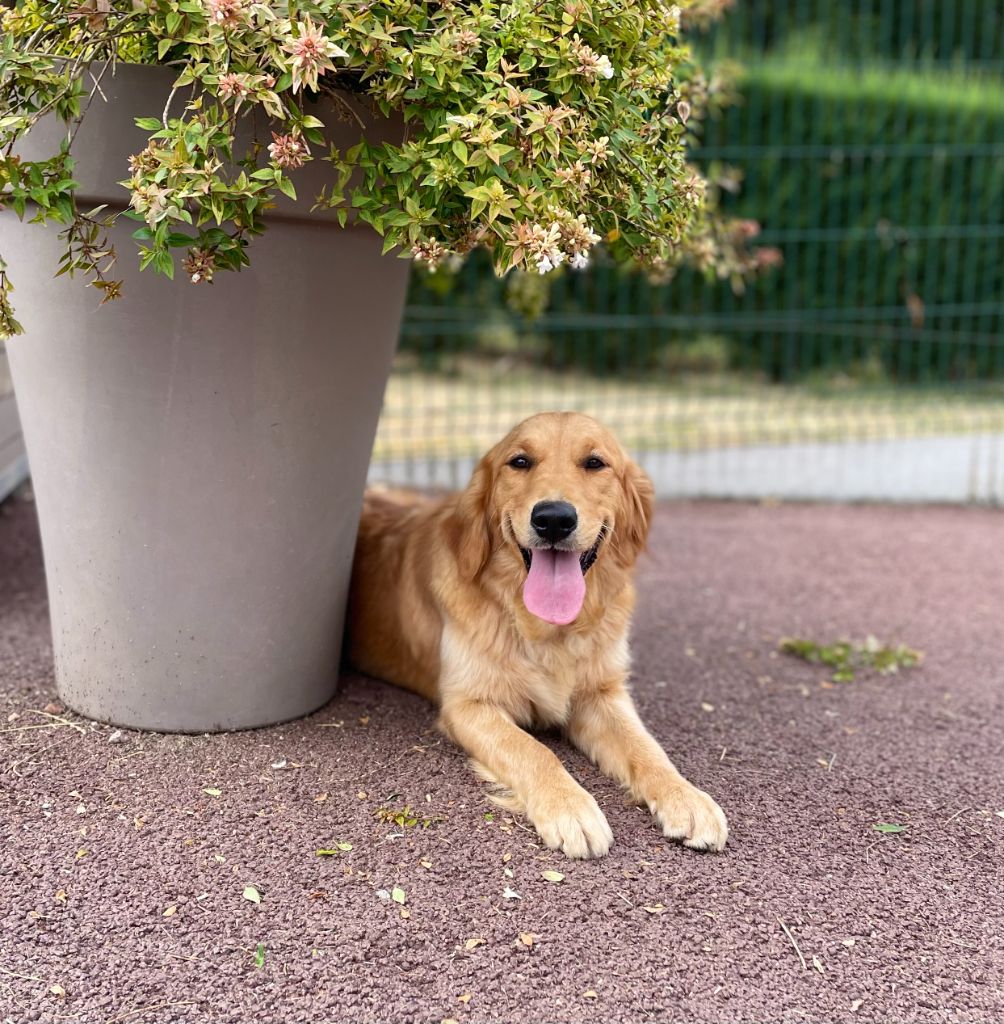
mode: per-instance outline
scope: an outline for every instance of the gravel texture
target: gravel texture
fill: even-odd
[[[540,848],[525,823],[492,810],[459,753],[435,732],[433,711],[416,697],[359,676],[346,676],[341,697],[311,718],[267,730],[201,737],[139,734],[92,723],[56,708],[41,559],[32,504],[14,500],[0,511],[0,1021],[298,1021],[1000,1021],[1004,1014],[1004,519],[990,510],[687,504],[661,506],[643,568],[635,635],[636,697],[643,717],[686,775],[715,795],[730,817],[731,839],[723,856],[700,855],[662,840],[643,811],[625,806],[618,789],[558,739],[549,740],[609,816],[616,844],[603,861],[571,862]],[[775,653],[782,635],[828,640],[872,634],[925,650],[922,668],[832,685],[824,670]],[[427,828],[378,820],[378,810],[405,806],[433,820]],[[877,822],[906,826],[900,833],[880,834]]]

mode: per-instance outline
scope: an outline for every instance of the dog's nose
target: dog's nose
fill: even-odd
[[[570,503],[562,501],[542,501],[535,505],[531,514],[531,525],[539,537],[553,544],[568,537],[577,527],[577,511]]]

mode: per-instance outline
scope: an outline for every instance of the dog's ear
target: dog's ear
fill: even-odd
[[[654,487],[649,477],[634,461],[629,461],[622,477],[623,504],[622,515],[615,524],[614,535],[622,563],[627,566],[632,566],[646,545],[654,509]]]
[[[484,568],[492,552],[493,539],[490,500],[493,488],[493,472],[491,459],[489,454],[479,462],[466,489],[459,495],[446,523],[447,540],[456,560],[461,577],[472,582]]]

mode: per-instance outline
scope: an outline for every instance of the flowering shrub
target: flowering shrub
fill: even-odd
[[[4,14],[0,61],[0,204],[39,221],[60,223],[66,247],[61,270],[86,273],[107,300],[118,296],[121,284],[113,276],[116,254],[104,236],[110,214],[76,208],[73,144],[76,123],[101,96],[100,81],[118,61],[176,67],[176,93],[138,122],[150,141],[123,169],[142,265],[173,277],[176,254],[189,280],[201,284],[248,264],[248,247],[278,193],[296,198],[296,172],[310,160],[330,161],[330,182],[316,203],[336,210],[343,225],[350,209],[382,235],[386,246],[434,267],[479,245],[489,248],[498,274],[514,267],[543,274],[563,264],[582,268],[601,239],[613,255],[665,273],[690,251],[713,261],[717,227],[703,214],[704,181],[686,159],[687,135],[721,90],[698,69],[681,38],[681,7],[699,15],[722,5],[719,0],[567,0],[563,2],[470,0],[16,0]],[[305,111],[308,96],[353,91],[384,115],[401,111],[408,131],[399,145],[363,140],[343,153],[326,145],[323,121]],[[47,113],[68,124],[65,144],[46,160],[19,160],[16,144]],[[16,333],[5,266],[0,257],[0,333]],[[236,145],[238,125],[263,126],[245,152]]]

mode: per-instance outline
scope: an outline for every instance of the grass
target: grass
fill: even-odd
[[[869,389],[851,386],[769,385],[735,377],[698,375],[671,383],[606,379],[515,367],[507,362],[469,359],[450,375],[420,372],[406,354],[401,356],[388,386],[373,459],[450,458],[480,455],[520,420],[536,412],[563,408],[591,413],[610,427],[632,451],[692,450],[802,442],[824,442],[1004,432],[1004,397],[992,393],[942,389]]]

